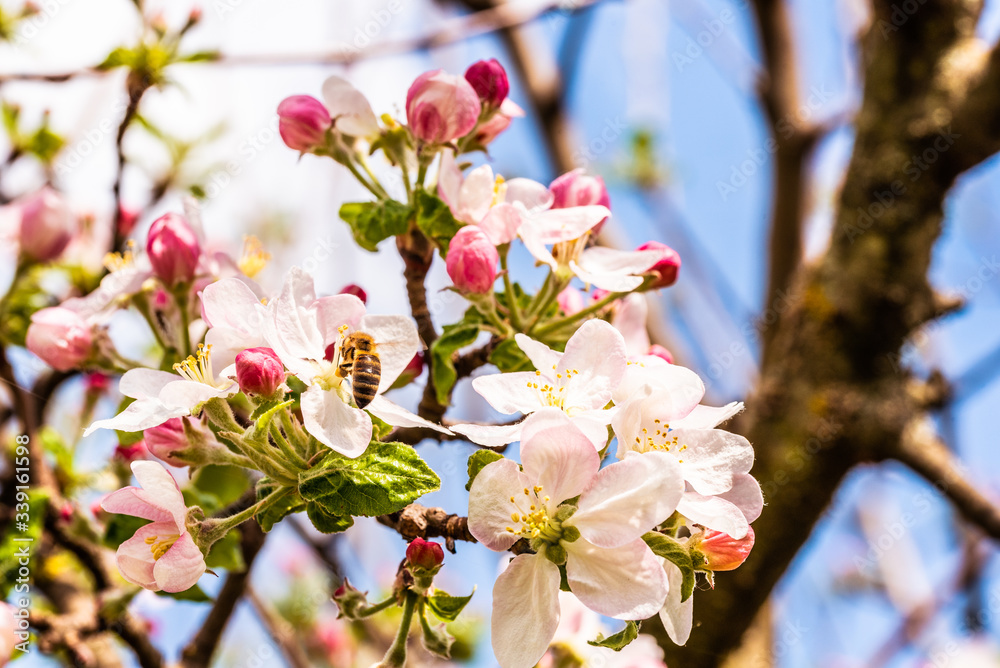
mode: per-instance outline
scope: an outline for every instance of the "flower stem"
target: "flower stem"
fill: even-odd
[[[404,668],[406,660],[407,641],[414,611],[418,598],[413,592],[407,592],[404,600],[402,616],[399,629],[395,638],[379,666],[386,668]]]
[[[176,288],[174,293],[181,320],[181,328],[180,337],[183,348],[184,357],[189,357],[192,353],[192,346],[190,338],[190,319],[188,311],[189,300],[187,294],[190,287],[187,283],[181,283]]]
[[[278,425],[272,422],[270,426],[270,430],[272,436],[284,455],[296,466],[302,470],[307,470],[309,466],[305,459],[293,448],[282,433]]]
[[[204,520],[201,524],[197,534],[199,547],[206,551],[216,542],[222,538],[231,530],[240,524],[251,519],[292,492],[294,488],[286,486],[276,490],[256,503],[240,512],[225,518]]]
[[[565,318],[556,320],[534,331],[535,336],[539,337],[575,323],[604,308],[616,300],[628,294],[625,292],[612,292],[596,302],[572,315]]]
[[[396,603],[396,600],[394,596],[390,596],[390,597],[378,603],[372,605],[357,613],[357,617],[368,617],[378,613]]]
[[[503,275],[503,280],[505,292],[505,300],[509,310],[511,323],[518,332],[523,331],[523,322],[519,305],[509,274],[507,257],[509,249],[509,244],[505,244],[501,246],[500,259],[500,264]]]

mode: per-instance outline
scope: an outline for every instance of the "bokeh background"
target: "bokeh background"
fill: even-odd
[[[560,77],[574,164],[606,178],[614,214],[607,241],[628,249],[652,238],[678,249],[684,262],[679,283],[655,296],[653,335],[706,380],[709,404],[744,399],[753,385],[769,314],[764,304],[774,167],[756,84],[761,74],[761,45],[747,0],[624,0],[547,2],[515,1],[541,77]],[[311,272],[324,293],[354,282],[368,291],[370,311],[407,313],[401,263],[391,246],[373,254],[357,249],[336,213],[343,202],[366,199],[366,193],[333,161],[298,156],[279,140],[275,108],[289,94],[318,95],[324,78],[338,72],[367,94],[376,111],[402,117],[406,88],[419,73],[439,67],[458,74],[477,59],[496,57],[512,76],[512,98],[529,112],[493,144],[488,158],[498,173],[549,182],[558,172],[540,118],[500,36],[490,33],[464,35],[434,48],[407,48],[413,40],[460,24],[466,7],[425,0],[203,0],[201,22],[185,39],[185,49],[222,51],[222,62],[173,66],[170,86],[147,93],[141,112],[176,148],[140,129],[127,134],[123,203],[143,211],[138,230],[166,211],[179,209],[184,186],[203,187],[202,215],[209,237],[236,249],[243,234],[258,234],[275,257],[259,281],[272,289],[293,263]],[[963,524],[935,489],[898,464],[883,464],[854,471],[781,582],[769,604],[772,665],[825,667],[1000,666],[1000,569],[995,548]],[[899,362],[925,375],[939,369],[954,387],[951,399],[936,416],[940,431],[966,464],[972,481],[1000,499],[1000,459],[996,455],[996,408],[1000,400],[1000,238],[997,212],[1000,171],[994,159],[961,178],[947,203],[945,232],[934,249],[933,285],[968,298],[965,309],[924,329],[908,343]],[[0,99],[18,104],[28,125],[48,114],[52,129],[69,140],[56,161],[56,181],[77,210],[108,222],[114,214],[115,132],[124,110],[125,72],[79,76],[60,83],[3,79],[10,74],[74,72],[102,61],[113,48],[135,41],[141,18],[128,0],[45,0],[14,42],[0,42]],[[826,248],[836,196],[853,146],[852,118],[861,100],[855,36],[869,18],[863,0],[790,0],[803,118],[827,128],[807,164],[806,258]],[[254,568],[253,583],[262,598],[279,607],[290,597],[309,602],[326,580],[315,552],[287,522],[277,529]],[[364,589],[387,590],[405,546],[398,536],[371,521],[326,545],[328,557]],[[478,588],[470,608],[482,622],[480,641],[487,642],[490,595],[498,559],[483,548],[464,546],[446,561],[442,585],[454,594]],[[153,624],[153,641],[171,659],[200,624],[208,606],[142,594],[135,605]],[[243,603],[225,635],[218,666],[284,665],[252,606]],[[463,513],[467,445],[423,444],[421,453],[447,483],[424,503]],[[439,324],[454,321],[464,309],[438,261],[430,277],[431,310]],[[37,165],[23,159],[2,172],[1,191],[7,199],[38,187],[45,178]],[[95,434],[76,446],[77,465],[97,471],[116,446],[107,435]],[[145,3],[169,25],[183,24],[194,5],[186,0]],[[495,418],[462,381],[454,414],[473,419]],[[991,1],[978,30],[991,43],[1000,33],[1000,2]],[[145,209],[151,188],[172,169],[179,187]],[[115,336],[144,345],[133,323],[121,322]],[[40,367],[25,353],[16,368],[27,382]],[[513,256],[514,273],[533,275],[527,253]],[[54,666],[35,653],[17,666]],[[396,400],[415,403],[420,388],[406,388]],[[486,643],[473,665],[494,665]],[[357,56],[351,64],[323,63],[346,54]],[[206,575],[201,584],[210,594],[220,581]],[[22,3],[2,0],[0,7],[14,12]],[[117,402],[111,397],[99,410],[111,414]],[[0,272],[11,275],[14,265],[5,258]],[[80,388],[65,389],[67,405]],[[77,429],[71,415],[60,427]]]

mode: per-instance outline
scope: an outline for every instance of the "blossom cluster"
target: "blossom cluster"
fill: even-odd
[[[337,294],[321,294],[308,272],[294,266],[272,290],[254,280],[270,259],[258,239],[247,237],[241,257],[210,249],[195,206],[154,219],[141,246],[133,241],[106,256],[100,284],[67,295],[58,305],[34,310],[23,336],[25,347],[56,370],[121,374],[117,389],[125,398],[116,414],[91,421],[84,434],[115,430],[137,483],[104,496],[99,510],[149,521],[118,545],[117,564],[123,579],[136,587],[165,592],[187,591],[210,567],[213,547],[242,522],[255,519],[266,531],[290,513],[303,512],[320,532],[346,532],[358,516],[388,516],[440,487],[441,481],[410,444],[424,438],[461,438],[482,447],[470,457],[468,530],[491,550],[516,553],[494,588],[493,649],[502,668],[529,668],[547,656],[564,608],[581,604],[595,613],[631,622],[659,614],[671,638],[683,645],[691,629],[694,579],[740,566],[753,545],[752,523],[764,506],[759,485],[750,474],[754,451],[746,439],[717,427],[741,411],[743,405],[704,406],[705,385],[646,335],[647,294],[675,284],[682,262],[674,250],[654,240],[627,251],[596,244],[603,225],[614,224],[608,190],[601,178],[576,169],[546,184],[498,175],[488,163],[473,168],[467,159],[488,147],[523,111],[509,99],[510,85],[502,65],[492,60],[474,63],[462,77],[435,70],[418,76],[406,93],[405,119],[376,115],[365,96],[341,76],[323,83],[321,100],[301,94],[279,104],[280,135],[291,149],[342,164],[375,199],[344,204],[339,213],[361,248],[371,251],[392,237],[405,261],[407,281],[422,281],[437,251],[455,290],[470,303],[463,317],[426,341],[429,316],[414,305],[413,316],[369,313],[364,290],[352,285]],[[447,659],[453,639],[426,615],[452,622],[466,602],[431,587],[444,558],[440,546],[416,538],[410,544],[390,601],[373,604],[345,581],[335,597],[343,616],[361,618],[395,604],[403,607],[404,628],[380,665],[403,665],[410,619],[420,618],[425,649]],[[19,241],[18,276],[57,259],[79,235],[78,222],[58,193],[47,189],[12,206],[13,234]],[[162,463],[197,471],[208,466],[249,470],[244,482],[256,502],[229,516],[193,503]],[[443,421],[458,375],[456,360],[485,333],[489,341],[481,350],[498,373],[476,373],[471,387],[494,408],[517,419],[500,425]],[[156,344],[157,360],[136,362],[119,353],[108,324],[126,308],[145,318]],[[407,197],[396,201],[367,161],[378,152],[395,168]],[[385,395],[425,375],[424,399],[415,413]],[[515,282],[508,267],[509,254],[523,251],[545,275]],[[499,453],[519,441],[519,462]]]

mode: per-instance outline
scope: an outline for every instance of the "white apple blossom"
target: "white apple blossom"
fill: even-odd
[[[280,294],[268,307],[263,324],[264,339],[290,371],[309,387],[300,398],[305,429],[326,446],[349,457],[357,457],[366,450],[372,434],[371,418],[366,410],[391,425],[405,427],[427,427],[445,433],[449,432],[382,397],[422,347],[414,322],[406,316],[366,315],[364,304],[354,295],[342,294],[317,299],[312,277],[296,266],[288,274]],[[381,377],[377,395],[363,411],[354,405],[346,379],[337,374],[341,348],[346,336],[357,331],[368,333],[375,340],[381,363]]]
[[[659,611],[668,593],[668,579],[659,559],[640,537],[672,514],[682,492],[678,463],[664,453],[654,452],[628,458],[600,470],[600,458],[583,432],[561,411],[550,407],[528,417],[522,429],[521,455],[523,472],[513,460],[502,459],[485,466],[472,483],[469,504],[469,528],[474,537],[492,550],[505,551],[521,538],[527,538],[539,553],[518,555],[495,583],[492,622],[493,647],[501,668],[528,668],[536,664],[548,647],[559,623],[559,568],[553,560],[564,559],[569,588],[587,607],[603,615],[624,619],[643,619]],[[563,503],[579,496],[574,508]]]
[[[216,374],[213,368],[210,346],[199,344],[197,353],[174,365],[174,373],[145,368],[130,369],[122,377],[118,387],[121,393],[136,400],[115,417],[94,422],[84,432],[85,436],[99,429],[111,429],[129,432],[141,431],[161,424],[172,418],[193,415],[203,403],[213,398],[226,398],[239,392],[239,386],[230,378]]]
[[[516,372],[479,376],[472,381],[473,388],[497,410],[506,414],[522,413],[529,414],[546,407],[558,408],[571,418],[574,424],[586,434],[598,451],[608,442],[607,427],[614,412],[606,409],[613,392],[623,377],[626,367],[625,345],[620,333],[606,322],[596,319],[585,322],[568,341],[563,354],[523,334],[515,335],[516,343],[536,367],[535,372]],[[497,446],[519,440],[523,423],[511,425],[454,425],[453,430],[482,445]]]
[[[266,342],[263,335],[263,324],[267,316],[267,306],[250,285],[244,280],[229,276],[205,287],[201,294],[203,320],[210,327],[204,341],[213,348],[213,359],[223,371],[235,362],[236,355],[245,349],[264,346]]]

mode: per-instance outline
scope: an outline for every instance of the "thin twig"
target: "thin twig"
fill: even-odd
[[[246,592],[246,597],[253,607],[260,621],[282,652],[289,665],[293,668],[310,668],[311,664],[309,659],[304,652],[300,642],[295,636],[287,622],[283,620],[273,611],[268,603],[262,600],[253,588],[248,586]]]

